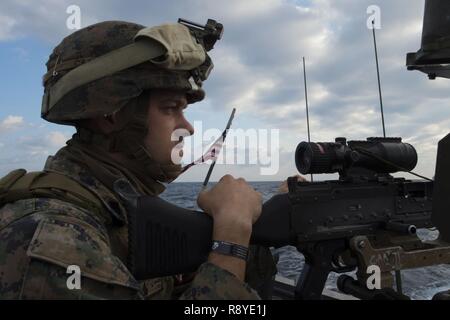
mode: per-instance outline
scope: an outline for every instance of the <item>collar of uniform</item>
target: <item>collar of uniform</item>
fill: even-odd
[[[84,167],[78,163],[72,160],[68,156],[68,150],[65,148],[61,148],[55,156],[49,156],[44,167],[44,171],[51,172],[56,172],[68,176],[82,185],[98,197],[98,198],[103,204],[107,210],[102,218],[109,224],[113,223],[121,225],[127,224],[127,219],[126,210],[124,204],[105,186],[97,179],[96,179],[94,174],[90,172]]]

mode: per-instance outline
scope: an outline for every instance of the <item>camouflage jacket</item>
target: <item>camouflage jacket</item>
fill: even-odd
[[[0,208],[0,299],[187,299],[259,299],[258,295],[246,284],[227,271],[213,264],[207,262],[200,266],[192,281],[186,282],[178,281],[180,277],[166,277],[137,282],[125,265],[128,248],[126,223],[121,225],[113,222],[117,220],[126,220],[125,211],[119,199],[80,165],[58,156],[49,158],[44,171],[53,171],[69,176],[98,197],[107,209],[100,212],[92,212],[68,202],[50,198],[30,198],[9,203]],[[69,286],[74,271],[68,267],[74,265],[80,268],[80,288]]]

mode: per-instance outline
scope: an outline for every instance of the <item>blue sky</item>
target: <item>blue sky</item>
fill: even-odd
[[[331,141],[337,136],[360,139],[381,134],[380,119],[371,33],[366,27],[366,8],[372,4],[380,5],[382,29],[377,31],[387,131],[388,135],[401,136],[416,147],[420,158],[416,171],[429,176],[433,176],[437,141],[447,133],[450,125],[449,80],[428,81],[425,76],[417,72],[408,72],[404,66],[406,52],[417,51],[420,45],[423,0],[370,1],[351,0],[286,1],[282,0],[214,1],[199,0],[177,1],[76,1],[15,1],[5,0],[0,3],[0,156],[0,176],[19,166],[33,171],[41,169],[47,156],[60,148],[73,132],[72,128],[50,124],[40,119],[40,108],[42,92],[41,79],[46,70],[45,63],[53,47],[72,31],[66,28],[66,8],[73,3],[80,6],[82,27],[105,20],[126,20],[151,26],[166,22],[174,22],[180,17],[203,23],[210,17],[223,23],[225,27],[224,37],[211,53],[216,67],[205,85],[207,100],[189,107],[186,116],[193,121],[203,120],[203,128],[223,128],[233,106],[238,109],[233,128],[280,129],[280,170],[276,175],[260,177],[258,166],[216,166],[213,181],[227,172],[251,180],[281,180],[296,172],[292,155],[298,142],[306,139],[306,134],[301,57],[307,56],[312,136],[312,140]],[[208,166],[199,166],[181,177],[179,181],[202,181]]]
[[[46,57],[51,47],[49,43],[44,43],[32,38],[24,38],[0,42],[0,66],[4,76],[1,77],[2,97],[2,107],[0,111],[1,118],[19,111],[26,115],[34,120],[38,119],[39,113],[34,106],[37,105],[42,94],[42,88],[39,80],[45,69],[45,65]]]

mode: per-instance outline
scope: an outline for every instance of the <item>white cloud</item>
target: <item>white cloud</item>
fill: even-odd
[[[13,29],[14,27],[17,23],[15,19],[9,16],[0,15],[0,41],[8,40],[12,38],[13,38]]]
[[[57,131],[52,131],[46,136],[48,143],[49,146],[58,148],[64,146],[66,141],[69,140],[69,137],[65,134],[61,132]]]
[[[255,17],[262,16],[266,15],[282,6],[282,1],[276,0],[248,0],[244,1],[238,0],[229,0],[224,3],[220,3],[220,14],[223,16],[232,18],[237,21],[243,19],[250,19]],[[203,7],[205,11],[210,12],[217,12],[218,6],[218,2],[213,1],[196,0],[198,1],[189,1],[197,6],[195,7]]]
[[[66,141],[69,140],[69,135],[66,133],[58,131],[44,132],[46,131],[41,131],[34,135],[30,135],[28,131],[18,140],[20,144],[22,149],[29,155],[33,157],[40,157],[47,156],[55,152],[60,148],[64,146]],[[45,137],[44,139],[41,137]]]
[[[34,157],[39,157],[48,156],[50,152],[49,151],[49,150],[42,146],[28,146],[28,148],[27,152],[29,156]]]
[[[14,135],[6,134],[0,136],[0,176],[11,170],[18,168],[25,168],[28,170],[41,170],[48,156],[55,153],[60,148],[64,146],[72,133],[70,128],[66,131],[49,131],[46,127],[38,128],[25,124]],[[10,117],[8,124],[15,124],[24,122]]]
[[[21,116],[8,115],[4,120],[0,122],[0,132],[3,132],[16,129],[20,127],[24,124],[23,117]]]
[[[23,0],[6,0],[0,2],[0,37],[0,41],[11,40],[27,36],[35,37],[52,42],[59,41],[64,37],[73,32],[73,30],[69,30],[66,25],[66,21],[70,15],[66,11],[67,7],[75,3],[70,0],[39,0],[35,1]],[[93,6],[89,5],[87,1],[77,1],[77,5],[81,6],[81,14],[82,28],[97,21],[90,13],[97,10],[90,10]]]

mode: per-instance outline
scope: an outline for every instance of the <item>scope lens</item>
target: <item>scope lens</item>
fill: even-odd
[[[313,153],[311,148],[310,143],[305,142],[301,142],[297,147],[296,149],[295,158],[296,166],[298,171],[303,174],[308,174],[310,171],[311,166],[312,162]]]
[[[332,143],[315,143],[301,142],[297,147],[295,156],[296,166],[299,172],[303,174],[316,173],[332,173],[337,171],[334,166],[338,160],[337,159],[336,150],[336,146],[342,147],[340,144]]]

